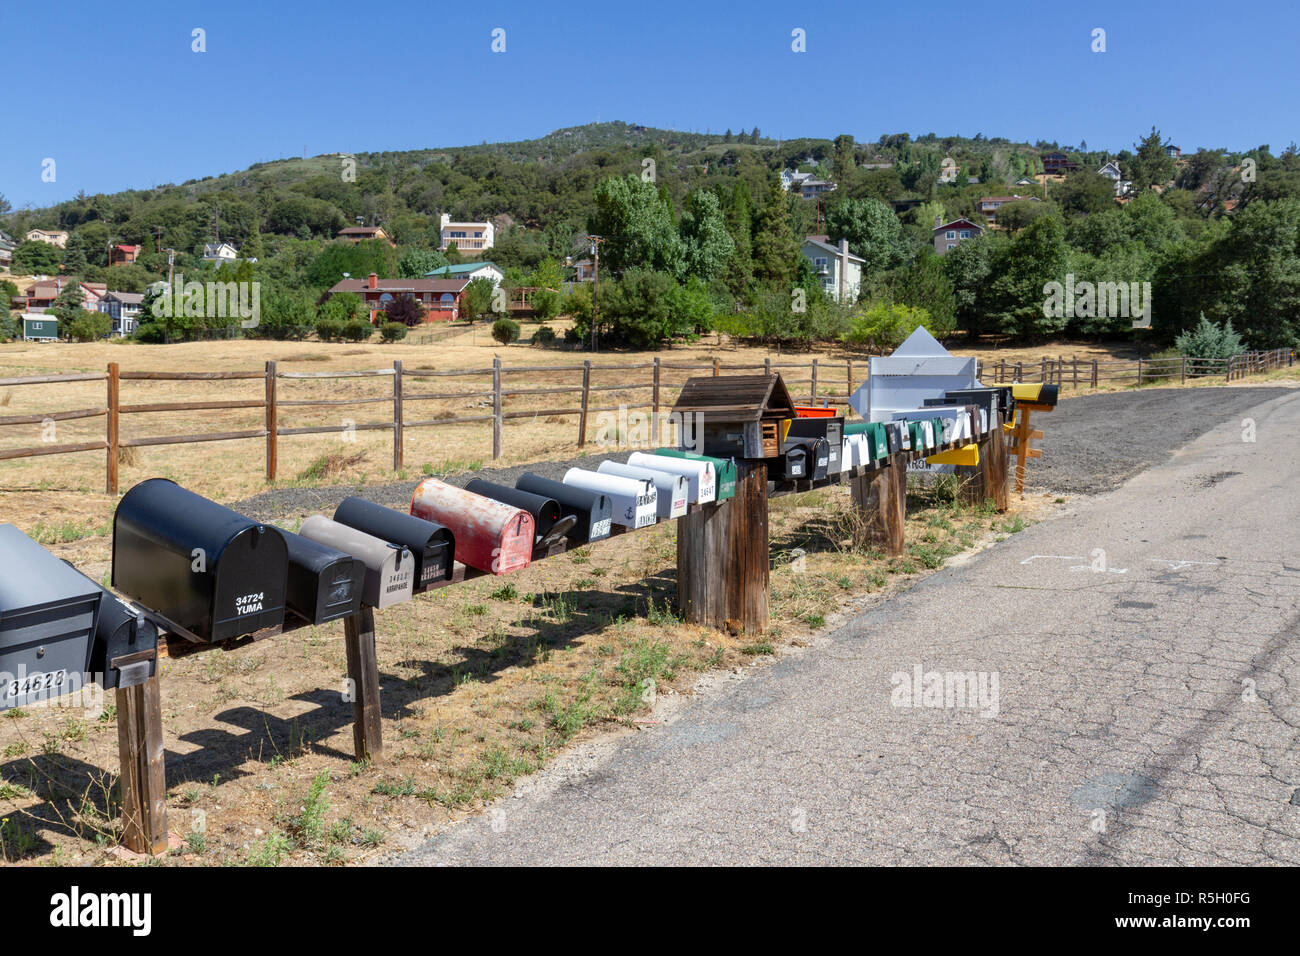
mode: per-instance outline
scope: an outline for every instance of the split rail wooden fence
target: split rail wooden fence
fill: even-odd
[[[372,421],[348,423],[351,431],[386,431],[392,435],[392,469],[404,468],[405,431],[491,423],[493,460],[503,456],[506,422],[555,417],[577,419],[576,441],[583,448],[593,436],[593,416],[626,410],[647,415],[651,443],[671,440],[659,432],[684,379],[695,375],[780,372],[796,403],[842,405],[867,376],[867,360],[789,362],[766,359],[763,363],[675,362],[656,357],[651,362],[613,363],[587,361],[560,365],[505,365],[497,358],[490,367],[446,370],[407,367],[395,360],[391,368],[345,371],[300,372],[278,370],[276,361],[267,361],[264,371],[126,371],[110,362],[105,373],[83,372],[0,379],[0,387],[56,386],[68,383],[105,382],[105,403],[94,407],[0,417],[0,426],[27,426],[104,417],[104,439],[0,448],[0,461],[68,453],[105,451],[106,493],[117,494],[120,449],[220,441],[261,439],[265,444],[265,473],[268,481],[277,479],[279,445],[282,438],[340,433],[337,424],[286,426],[282,418],[295,410],[375,406],[382,416]],[[976,375],[987,384],[1037,381],[1073,389],[1113,384],[1138,385],[1212,377],[1230,381],[1296,364],[1293,349],[1246,352],[1231,359],[1172,358],[1107,361],[1042,357],[1039,363],[979,362]],[[264,424],[252,429],[121,437],[121,416],[261,409]],[[132,382],[264,382],[261,396],[238,399],[136,403],[123,399]],[[337,381],[347,379],[388,379],[391,393],[347,398],[286,398],[277,394],[280,383]],[[471,414],[428,413],[428,402],[461,403]],[[570,384],[528,384],[531,377],[573,376]],[[636,394],[638,401],[613,403],[606,396]]]

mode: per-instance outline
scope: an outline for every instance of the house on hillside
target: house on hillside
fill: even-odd
[[[500,268],[490,261],[482,261],[449,265],[425,273],[425,278],[446,279],[457,279],[461,278],[471,281],[478,278],[487,278],[496,286],[504,280],[504,273]]]
[[[440,251],[445,251],[454,241],[460,253],[478,253],[494,247],[495,228],[492,222],[452,221],[449,214],[443,213],[440,218]]]
[[[1028,197],[1015,194],[1009,196],[994,196],[982,197],[977,201],[976,210],[987,219],[989,224],[995,224],[997,212],[1001,205],[1019,201],[1041,201],[1036,197]]]
[[[798,189],[801,198],[808,199],[815,199],[838,188],[835,182],[813,178],[803,180]]]
[[[812,263],[813,269],[823,289],[834,301],[848,303],[856,302],[861,286],[862,269],[866,260],[849,252],[848,241],[841,239],[837,245],[831,244],[826,236],[808,236],[800,246],[801,254]]]
[[[342,229],[338,234],[338,238],[348,241],[354,244],[367,240],[379,239],[386,241],[392,246],[397,246],[382,226],[354,226]]]
[[[1097,170],[1098,174],[1114,181],[1115,196],[1122,197],[1131,190],[1132,182],[1123,179],[1122,172],[1117,162],[1112,160],[1107,162]]]
[[[939,255],[943,255],[954,248],[961,241],[977,237],[983,233],[984,228],[965,218],[961,218],[945,223],[941,222],[940,217],[936,217],[932,232],[935,252]]]
[[[139,315],[145,294],[113,291],[107,291],[99,302],[99,311],[110,316],[112,323],[112,335],[123,336],[132,334],[137,328]]]
[[[571,272],[566,281],[579,283],[595,281],[595,265],[593,260],[589,258],[583,258],[575,261],[569,261],[566,266]]]
[[[1180,159],[1182,155],[1180,148],[1172,144],[1167,144],[1163,147],[1166,153],[1170,158]]]
[[[61,248],[65,248],[70,235],[67,231],[53,230],[32,229],[25,236],[26,240],[44,242]]]
[[[55,279],[43,280],[32,284],[24,291],[25,297],[24,310],[33,313],[43,313],[53,306],[59,295],[69,284],[68,280],[60,277]],[[78,282],[83,296],[81,308],[87,311],[99,311],[100,303],[107,290],[106,283],[96,283]]]
[[[228,242],[220,241],[205,244],[201,261],[215,263],[219,265],[223,263],[234,263],[238,261],[238,249]]]
[[[0,271],[9,271],[11,267],[13,251],[15,250],[16,244],[10,237],[2,232],[0,232]]]
[[[1059,151],[1046,153],[1041,157],[1044,173],[1048,175],[1062,175],[1080,169],[1079,164],[1070,160],[1066,154]]]
[[[328,290],[327,297],[340,292],[352,292],[362,297],[372,324],[382,320],[382,314],[391,300],[402,296],[413,296],[426,311],[425,322],[452,321],[458,319],[461,297],[470,280],[466,278],[444,279],[380,279],[374,272],[365,279],[344,279]]]
[[[114,244],[110,250],[109,266],[135,263],[142,249],[142,245]]]

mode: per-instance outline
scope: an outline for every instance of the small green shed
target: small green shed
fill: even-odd
[[[23,315],[23,338],[27,341],[58,341],[58,319],[53,316],[37,315]]]

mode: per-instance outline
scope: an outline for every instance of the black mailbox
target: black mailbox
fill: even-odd
[[[289,610],[315,626],[359,613],[365,575],[365,564],[351,555],[307,538],[281,529],[288,547],[288,567],[286,601]]]
[[[550,534],[553,526],[562,519],[560,504],[552,497],[475,478],[468,482],[465,486],[466,491],[507,504],[528,512],[533,516],[535,536],[539,539],[547,538]]]
[[[579,544],[602,540],[609,537],[611,533],[613,506],[611,499],[606,495],[565,484],[530,473],[525,473],[517,481],[517,489],[538,496],[554,500],[566,514],[573,514],[577,520],[567,536],[572,543]]]
[[[58,559],[11,524],[0,525],[0,710],[54,698],[80,688],[88,665],[102,597],[100,586]]]
[[[802,480],[810,477],[808,465],[808,450],[804,445],[797,443],[787,443],[783,454],[768,460],[769,468],[769,478],[776,480]]]
[[[942,399],[926,399],[926,405],[964,404],[977,404],[987,412],[990,425],[993,421],[993,412],[1001,412],[1003,421],[1011,421],[1015,404],[1010,386],[946,390]]]
[[[832,417],[797,418],[792,421],[788,435],[790,439],[812,437],[825,439],[828,445],[828,462],[826,470],[829,475],[843,471],[842,456],[844,433],[844,418],[840,416]]]
[[[804,448],[806,455],[804,477],[816,480],[821,480],[827,477],[830,464],[830,450],[829,443],[825,438],[811,437],[802,437],[798,438],[787,438],[786,449],[796,446],[800,446]]]
[[[114,514],[112,584],[117,590],[201,641],[216,642],[246,634],[273,635],[283,628],[288,564],[287,545],[280,529],[260,523],[183,488],[168,479],[154,478],[138,483],[123,496]]]
[[[101,587],[102,594],[97,628],[87,669],[89,675],[96,675],[104,689],[125,688],[141,684],[156,674],[158,633],[156,626],[136,609],[131,607],[115,595]]]
[[[434,583],[451,579],[453,572],[455,541],[453,532],[442,525],[432,521],[386,507],[354,495],[343,500],[334,513],[334,520],[388,542],[406,547],[415,559],[413,593],[421,593]]]

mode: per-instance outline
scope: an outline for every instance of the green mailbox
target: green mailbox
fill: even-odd
[[[709,462],[713,464],[716,474],[717,483],[715,500],[719,501],[734,498],[736,490],[737,471],[734,459],[727,459],[703,455],[678,449],[660,448],[655,450],[653,454],[679,458],[690,459]]]
[[[925,431],[921,421],[908,421],[907,425],[910,436],[912,449],[923,451],[927,449],[927,444],[925,440]]]
[[[943,419],[939,417],[934,417],[931,421],[934,432],[936,445],[944,444],[945,440],[945,424]]]
[[[866,433],[874,423],[864,422],[856,422],[850,423],[846,422],[843,429],[843,432],[845,436]]]
[[[863,423],[863,431],[868,437],[871,460],[876,460],[888,457],[889,451],[887,435],[884,423],[880,422]]]

